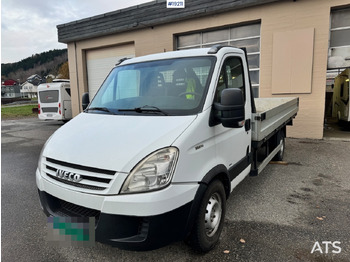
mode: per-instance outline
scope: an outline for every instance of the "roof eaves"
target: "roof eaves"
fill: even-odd
[[[225,12],[280,1],[284,0],[226,0],[212,1],[206,0],[190,2],[185,6],[189,8],[184,12],[180,12],[175,9],[164,9],[166,0],[158,0],[143,4],[91,17],[64,24],[57,25],[59,42],[66,43],[119,33],[151,27],[168,23],[186,20],[212,14],[216,14]],[[159,11],[162,8],[161,16]],[[198,2],[196,6],[194,2]],[[92,27],[96,30],[91,30]],[[129,17],[133,14],[132,18]]]

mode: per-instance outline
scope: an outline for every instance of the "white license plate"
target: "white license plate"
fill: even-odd
[[[54,115],[52,114],[47,114],[47,117],[52,117]]]

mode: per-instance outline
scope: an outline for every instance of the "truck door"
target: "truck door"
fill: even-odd
[[[217,155],[220,161],[225,165],[229,172],[231,183],[231,190],[250,172],[250,167],[251,137],[250,125],[248,123],[246,127],[245,125],[239,128],[227,128],[220,124],[214,125]],[[244,57],[236,56],[230,56],[225,58],[221,68],[219,77],[217,81],[216,89],[214,98],[214,102],[220,102],[222,89],[231,88],[238,88],[242,90],[245,101],[245,116],[246,122],[250,121],[251,111],[250,93],[249,84],[248,72],[245,72],[247,65],[242,63],[245,61]]]

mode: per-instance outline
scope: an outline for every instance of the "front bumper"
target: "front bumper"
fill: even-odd
[[[38,188],[40,200],[43,210],[47,216],[84,217],[95,217],[95,239],[100,242],[112,245],[123,249],[140,250],[149,250],[158,248],[166,245],[174,241],[182,240],[189,232],[193,222],[193,216],[196,212],[197,206],[192,204],[200,184],[196,183],[171,185],[162,190],[146,193],[122,195],[97,195],[80,192],[62,187],[55,183],[44,179],[37,169],[36,176],[36,181]]]
[[[95,231],[96,241],[104,243],[124,249],[135,250],[152,250],[166,245],[175,241],[183,240],[190,231],[191,221],[190,217],[192,206],[192,201],[174,210],[159,215],[149,216],[132,216],[109,214],[101,212],[66,202],[51,195],[43,191],[38,190],[41,204],[45,214],[48,216],[68,216],[75,217],[84,216],[95,217]]]

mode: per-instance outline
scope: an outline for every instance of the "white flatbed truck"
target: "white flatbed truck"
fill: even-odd
[[[149,250],[163,246],[173,241],[186,239],[196,249],[203,252],[211,250],[218,241],[223,227],[227,200],[231,192],[246,176],[259,174],[271,159],[282,160],[285,146],[286,125],[290,125],[298,110],[298,98],[253,98],[250,83],[246,54],[242,49],[219,45],[209,48],[170,52],[129,59],[120,62],[111,72],[91,102],[87,93],[83,95],[83,112],[55,132],[43,147],[36,172],[36,181],[43,210],[47,216],[95,217],[96,241],[127,249]]]

